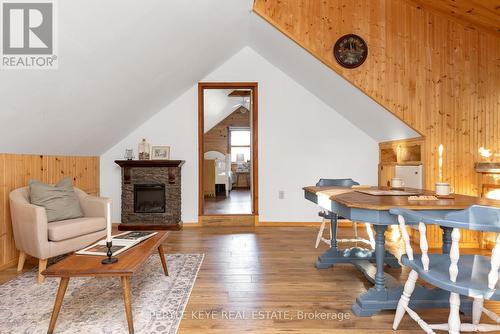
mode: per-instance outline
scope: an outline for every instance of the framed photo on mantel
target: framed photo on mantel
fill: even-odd
[[[151,159],[154,160],[169,160],[170,158],[170,146],[161,146],[157,145],[159,146],[152,146],[151,151]]]

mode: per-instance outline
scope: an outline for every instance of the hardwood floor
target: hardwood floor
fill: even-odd
[[[363,275],[350,265],[343,265],[325,270],[318,270],[313,266],[316,257],[328,247],[324,244],[315,250],[314,243],[317,229],[308,227],[201,227],[197,228],[186,228],[182,231],[172,232],[164,245],[165,253],[204,253],[205,257],[179,329],[179,333],[279,333],[283,332],[298,333],[395,333],[391,328],[393,312],[388,311],[369,318],[356,318],[350,309],[356,296],[370,287]],[[424,320],[431,322],[447,322],[448,310],[444,309],[418,311]],[[417,324],[405,316],[397,333],[422,333]],[[0,283],[16,276],[16,267],[0,273]],[[402,281],[406,280],[408,269],[387,269]],[[332,317],[343,317],[343,320],[314,320],[315,311],[317,316]],[[389,246],[399,257],[401,242],[394,242]],[[339,237],[351,234],[351,228],[340,228]],[[289,319],[287,317],[296,317],[302,313],[314,319]],[[500,307],[496,303],[492,308],[499,313]],[[26,268],[33,266],[27,263]]]
[[[353,315],[350,308],[357,295],[371,286],[353,266],[345,265],[325,270],[318,270],[313,266],[317,256],[327,248],[326,244],[314,249],[317,228],[292,228],[261,227],[257,228],[191,228],[172,235],[167,244],[167,252],[205,253],[205,258],[178,333],[234,333],[238,332],[267,333],[289,332],[296,333],[395,333],[392,329],[393,312],[387,311],[370,318],[358,318]],[[345,320],[297,320],[279,319],[279,310],[295,317],[300,312],[321,313],[326,316],[345,315]],[[431,322],[447,322],[448,309],[420,311],[420,315]],[[252,316],[253,311],[264,312],[264,319],[246,320],[232,320],[224,318],[230,311],[243,313],[247,318]],[[423,333],[418,325],[405,316],[397,333]],[[408,269],[387,270],[404,282],[408,274]],[[394,252],[400,254],[400,241],[391,245]],[[340,236],[350,235],[351,228],[340,229]],[[233,318],[241,314],[233,312]]]
[[[229,214],[252,214],[252,209],[251,194],[249,189],[234,189],[229,193],[229,197],[222,196],[212,197],[206,197],[205,199],[204,208],[205,214],[214,214],[218,215]]]

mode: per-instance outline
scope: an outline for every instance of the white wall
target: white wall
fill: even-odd
[[[259,208],[261,221],[311,221],[317,219],[317,208],[303,198],[302,186],[314,184],[320,177],[342,178],[351,177],[364,184],[377,184],[378,147],[376,142],[366,134],[350,123],[327,105],[250,48],[245,47],[216,70],[200,81],[257,81],[259,86]],[[113,220],[120,220],[120,169],[112,161],[122,158],[125,148],[137,148],[140,138],[146,137],[150,143],[171,145],[171,158],[187,160],[183,170],[182,199],[182,218],[185,223],[197,221],[198,164],[197,159],[197,85],[195,85],[101,156],[101,194],[113,198]],[[285,190],[285,199],[278,200],[278,190]]]

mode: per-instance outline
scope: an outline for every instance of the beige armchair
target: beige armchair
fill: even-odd
[[[10,194],[10,205],[13,230],[16,247],[20,252],[17,271],[22,271],[27,254],[39,259],[38,283],[42,283],[44,278],[41,272],[46,269],[48,258],[76,251],[98,240],[106,235],[106,214],[108,199],[91,196],[79,189],[75,188],[84,216],[85,217],[52,222],[48,223],[45,208],[30,204],[28,186],[14,190]]]

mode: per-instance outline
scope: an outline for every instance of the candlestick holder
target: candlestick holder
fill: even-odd
[[[110,241],[106,241],[107,253],[107,258],[104,259],[100,262],[103,264],[110,264],[118,262],[118,258],[114,257],[112,257],[112,250],[111,252],[112,242]]]

